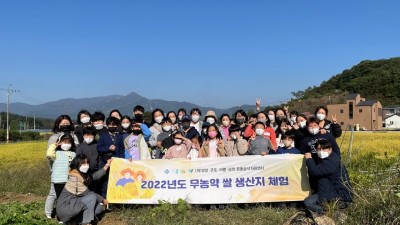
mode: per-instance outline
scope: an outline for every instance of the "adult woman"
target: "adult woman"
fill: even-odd
[[[333,137],[337,138],[341,136],[342,132],[341,126],[338,123],[336,117],[336,115],[332,116],[332,121],[328,120],[327,118],[328,114],[328,110],[326,107],[322,106],[318,106],[315,110],[315,116],[320,120],[319,124],[321,133],[331,133]]]
[[[71,118],[67,115],[61,115],[55,120],[54,125],[52,130],[54,134],[49,138],[46,150],[47,154],[47,150],[51,145],[56,143],[59,139],[59,137],[65,133],[71,133],[74,140],[74,143],[76,146],[79,145],[79,141],[77,136],[72,133],[74,129],[74,127]],[[45,214],[47,218],[51,218],[56,198],[56,194],[53,183],[51,183],[51,185],[49,193],[46,199],[45,206]],[[49,160],[50,166],[50,173],[52,170],[53,160]]]
[[[82,224],[90,224],[94,220],[94,216],[100,214],[103,209],[101,204],[106,205],[108,204],[107,200],[89,190],[88,186],[92,181],[100,178],[106,174],[106,172],[110,166],[111,160],[110,158],[103,168],[92,174],[89,170],[89,164],[88,159],[85,155],[81,154],[76,156],[74,160],[71,162],[69,176],[68,180],[60,196],[57,201],[57,208],[56,206],[57,214],[61,221],[68,224],[68,221],[73,221]],[[81,221],[75,221],[80,219],[75,217],[82,213],[82,217]]]
[[[150,145],[152,149],[152,158],[158,158],[160,151],[159,153],[159,149],[157,145],[157,138],[160,133],[162,133],[162,126],[161,124],[164,118],[164,114],[163,110],[156,108],[158,109],[154,109],[152,113],[152,120],[150,129],[151,133],[151,134],[150,138],[148,142]]]

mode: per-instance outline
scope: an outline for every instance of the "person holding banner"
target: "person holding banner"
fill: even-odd
[[[336,204],[340,209],[346,208],[352,200],[351,185],[347,170],[341,163],[339,155],[333,151],[333,145],[328,139],[319,139],[316,144],[316,148],[318,157],[318,160],[315,162],[310,152],[305,153],[306,162],[310,176],[317,180],[318,187],[317,192],[305,199],[304,203],[307,209],[313,213],[317,213],[317,216],[324,212],[323,204],[327,202],[338,201]]]
[[[182,132],[180,131],[175,131],[172,135],[172,137],[174,141],[174,145],[169,148],[163,157],[163,159],[183,158],[187,158],[187,156],[192,146],[192,142],[187,138],[184,137]]]
[[[94,220],[95,216],[99,214],[103,211],[103,207],[100,203],[107,206],[108,201],[100,196],[89,190],[88,186],[90,185],[92,181],[97,180],[105,175],[109,167],[112,159],[108,159],[104,167],[93,173],[90,170],[90,165],[89,160],[84,154],[80,154],[73,159],[70,165],[70,170],[67,183],[63,189],[59,198],[57,201],[57,214],[62,222],[66,224],[89,224]],[[82,216],[77,216],[82,213]]]

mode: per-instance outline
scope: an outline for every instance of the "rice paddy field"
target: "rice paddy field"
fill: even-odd
[[[343,212],[347,215],[343,224],[400,224],[400,183],[399,172],[400,150],[400,133],[396,132],[355,132],[353,136],[349,131],[336,140],[341,148],[342,154],[342,163],[346,165],[349,171],[354,190],[355,201]],[[36,142],[25,142],[5,144],[0,144],[0,224],[57,224],[56,219],[47,219],[44,215],[44,202],[50,186],[50,179],[49,166],[45,157],[47,141],[42,141]],[[237,204],[221,209],[211,209],[205,207],[190,205],[183,201],[176,205],[165,203],[155,206],[134,205],[126,206],[117,206],[107,212],[99,224],[228,224],[282,224],[290,217],[302,208],[301,204]],[[328,211],[328,215],[333,215],[335,210],[333,208]]]

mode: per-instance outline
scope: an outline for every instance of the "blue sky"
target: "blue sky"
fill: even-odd
[[[400,55],[400,16],[398,12],[400,1],[163,1],[0,1],[0,88],[7,88],[10,83],[22,92],[12,96],[11,101],[35,104],[66,98],[94,97],[114,94],[125,95],[133,91],[147,98],[186,101],[201,105],[224,108],[245,104],[254,104],[255,98],[261,97],[263,105],[274,104],[290,99],[291,93],[320,83],[362,61],[395,57]],[[6,102],[4,89],[1,94],[0,102]]]

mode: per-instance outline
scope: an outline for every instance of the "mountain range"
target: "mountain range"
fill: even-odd
[[[198,107],[203,113],[204,116],[208,110],[213,110],[217,115],[221,115],[222,113],[226,113],[230,115],[238,109],[241,108],[247,112],[250,109],[255,109],[255,105],[245,105],[224,109],[220,109],[212,107],[207,107],[201,106],[187,102],[169,101],[158,99],[148,99],[134,92],[132,92],[125,96],[119,95],[114,95],[98,97],[77,99],[69,98],[37,105],[33,105],[24,103],[10,103],[10,113],[27,116],[33,116],[53,119],[62,114],[69,114],[74,120],[81,109],[85,109],[92,113],[96,111],[102,111],[107,117],[110,111],[117,108],[122,114],[132,116],[132,110],[135,105],[142,105],[145,109],[145,110],[150,112],[156,108],[160,108],[166,113],[169,111],[173,111],[177,112],[179,108],[185,108],[188,112],[193,108]],[[0,111],[6,111],[6,103],[0,103]]]

